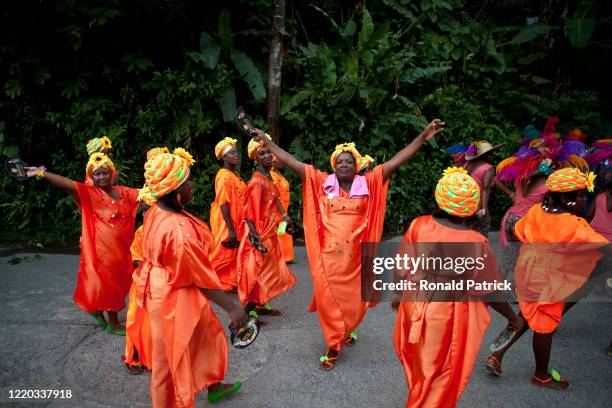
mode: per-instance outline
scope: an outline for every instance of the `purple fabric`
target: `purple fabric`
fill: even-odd
[[[349,194],[349,198],[360,197],[365,197],[369,196],[369,192],[367,184],[366,177],[357,174],[353,180],[351,187],[351,190]],[[328,196],[336,197],[340,196],[340,187],[338,179],[335,174],[331,174],[327,176],[327,177],[323,185],[323,192]]]

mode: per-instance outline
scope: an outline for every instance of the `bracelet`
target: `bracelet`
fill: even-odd
[[[47,170],[45,166],[43,165],[44,166],[40,166],[38,172],[37,170],[36,176],[37,180],[40,180],[45,177],[44,176],[45,171]]]

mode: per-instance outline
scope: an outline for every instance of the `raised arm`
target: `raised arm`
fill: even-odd
[[[507,195],[508,195],[511,200],[514,200],[515,196],[515,193],[510,189],[502,182],[495,177],[494,176],[493,181],[495,186],[501,190]]]
[[[39,176],[47,180],[51,184],[56,187],[66,190],[72,193],[76,193],[76,187],[74,183],[71,179],[49,172],[42,166],[40,167],[26,167],[27,175],[29,177]]]
[[[265,133],[259,129],[255,129],[255,137],[258,141],[263,142],[266,147],[274,154],[279,161],[296,173],[303,182],[305,178],[305,167],[304,163],[300,161],[280,147],[270,139],[267,137],[265,137]]]
[[[383,176],[386,181],[400,166],[413,157],[415,153],[419,150],[423,143],[433,138],[438,133],[443,130],[444,122],[439,119],[435,119],[431,122],[430,122],[420,135],[415,138],[412,142],[397,153],[389,160],[383,164]]]

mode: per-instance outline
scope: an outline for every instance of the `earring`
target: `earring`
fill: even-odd
[[[568,202],[567,205],[570,206],[575,206],[576,204],[576,202],[572,201],[570,202]]]
[[[181,200],[181,194],[177,192],[176,197],[176,199],[180,207],[182,205]]]

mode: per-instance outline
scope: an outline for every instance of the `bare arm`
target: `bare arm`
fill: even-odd
[[[249,220],[245,220],[246,223],[249,229],[249,233],[252,235],[257,236],[255,237],[259,238],[259,236],[254,225],[253,221]]]
[[[221,307],[227,312],[229,317],[232,321],[234,328],[239,328],[245,325],[248,319],[236,297],[228,294],[221,290],[215,289],[204,289],[200,288],[201,292],[209,299]]]
[[[495,169],[491,168],[485,172],[484,177],[483,184],[483,188],[481,194],[481,210],[488,212],[488,203],[490,194],[490,190],[493,184],[494,174],[494,170]]]
[[[383,164],[383,176],[386,181],[401,165],[412,158],[421,147],[423,143],[431,139],[439,132],[443,130],[444,123],[439,119],[435,119],[429,123],[422,133],[418,136],[408,145],[398,152],[389,160]]]
[[[54,186],[71,192],[76,192],[76,187],[74,183],[71,179],[46,171],[42,172],[42,177]],[[36,176],[38,172],[42,170],[42,167],[26,167],[27,175],[28,177],[32,177]]]
[[[596,208],[597,198],[596,196],[595,198],[591,203],[585,217],[587,221],[589,221],[590,222],[594,216]]]
[[[255,132],[256,133],[255,137],[257,141],[263,142],[266,147],[274,154],[279,161],[296,173],[296,174],[303,182],[305,178],[305,164],[286,151],[280,147],[270,139],[266,137],[264,132],[260,129],[256,129]]]
[[[231,218],[231,216],[229,206],[226,202],[221,207],[221,212],[225,223],[228,230],[228,238],[231,240],[237,240],[237,235],[234,228]]]
[[[504,183],[497,179],[497,176],[493,178],[494,185],[510,197],[511,200],[514,200],[515,194],[512,190],[507,187]]]

